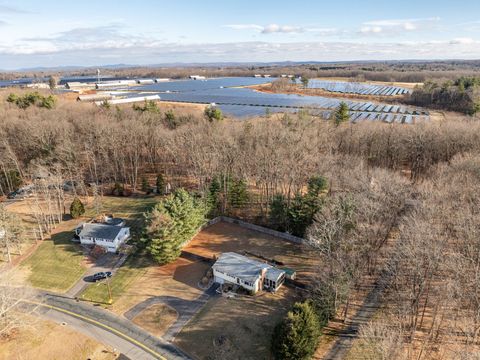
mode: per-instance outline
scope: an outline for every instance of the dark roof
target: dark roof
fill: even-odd
[[[89,237],[94,238],[114,240],[122,229],[122,227],[118,226],[102,224],[88,223],[84,224],[79,236],[84,237]]]

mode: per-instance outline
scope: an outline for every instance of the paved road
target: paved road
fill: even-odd
[[[78,318],[53,309],[39,307],[36,311],[38,315],[49,320],[62,324],[101,342],[113,348],[117,354],[120,353],[124,355],[123,359],[140,360],[156,360],[158,358],[121,337],[109,331]]]
[[[104,342],[122,351],[126,351],[132,354],[136,352],[147,359],[190,360],[189,356],[184,353],[177,347],[162,338],[156,338],[130,321],[101,308],[88,303],[74,300],[61,295],[42,292],[38,298],[42,304],[40,307],[47,308],[48,311],[43,310],[43,316],[50,316],[53,318],[62,316],[66,316],[74,320],[70,320],[71,324],[80,328],[79,322],[84,324],[85,328],[90,329],[92,326],[99,331],[95,333],[89,333],[90,336],[96,337],[99,341]],[[104,337],[106,331],[110,334]],[[132,359],[137,359],[137,357],[132,357]],[[145,358],[141,357],[139,359],[143,360]]]
[[[65,294],[67,296],[73,298],[78,297],[88,285],[93,283],[93,274],[98,272],[102,272],[111,271],[114,276],[119,267],[123,264],[126,259],[127,255],[124,254],[119,257],[116,255],[109,253],[107,253],[96,259],[95,264],[87,270],[82,278],[77,281]],[[118,260],[115,259],[118,257]]]
[[[195,300],[187,300],[176,297],[168,296],[157,296],[149,298],[142,302],[136,305],[124,314],[127,319],[131,320],[142,311],[155,304],[162,303],[171,307],[177,311],[178,317],[176,321],[169,327],[167,332],[161,337],[167,341],[173,341],[175,337],[195,314],[199,311],[202,306],[208,301],[210,297],[215,295],[219,284],[214,284]]]

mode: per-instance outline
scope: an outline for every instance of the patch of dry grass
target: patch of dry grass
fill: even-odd
[[[132,320],[134,323],[148,331],[150,333],[158,337],[163,336],[166,331],[176,320],[179,314],[172,308],[164,304],[154,304],[141,312],[135,317]]]
[[[116,355],[114,355],[112,349],[98,342],[93,339],[75,331],[67,326],[63,326],[43,319],[35,319],[34,328],[21,330],[9,339],[0,339],[0,358],[12,360],[62,359],[77,360],[93,359],[98,360],[111,360],[116,359]]]

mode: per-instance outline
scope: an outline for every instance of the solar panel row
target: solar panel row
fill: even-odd
[[[356,94],[365,95],[388,96],[393,96],[406,94],[410,92],[410,90],[405,88],[394,86],[369,84],[353,82],[332,81],[324,80],[310,80],[309,84],[309,88],[317,88],[332,92]]]

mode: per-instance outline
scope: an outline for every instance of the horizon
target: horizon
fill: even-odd
[[[306,63],[315,62],[416,61],[473,60],[480,58],[480,4],[472,0],[463,1],[462,6],[442,0],[435,2],[430,0],[385,4],[377,0],[371,1],[366,5],[348,1],[343,3],[311,4],[304,0],[293,3],[269,0],[258,3],[249,0],[238,4],[210,0],[199,3],[188,1],[181,4],[147,0],[131,3],[108,0],[98,3],[88,0],[81,3],[60,4],[52,0],[38,3],[32,0],[18,2],[0,1],[0,27],[3,36],[0,42],[0,69],[11,71],[34,68],[79,67],[98,67],[120,64],[131,66],[153,66],[157,64],[267,63],[284,62]]]

